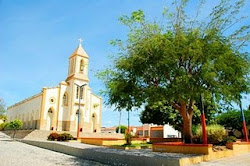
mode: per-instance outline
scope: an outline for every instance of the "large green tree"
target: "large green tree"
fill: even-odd
[[[229,1],[223,0],[214,8],[210,15],[203,20],[199,18],[201,7],[204,1],[201,1],[196,14],[193,16],[187,16],[186,8],[188,0],[176,0],[170,8],[175,10],[171,11],[165,8],[163,13],[164,17],[164,22],[146,20],[143,11],[140,10],[132,13],[131,16],[124,16],[120,18],[121,22],[128,27],[129,30],[126,41],[115,40],[110,43],[118,46],[118,56],[115,56],[113,66],[98,74],[104,81],[107,90],[103,91],[107,98],[107,102],[111,105],[115,105],[117,109],[126,109],[139,108],[143,105],[167,100],[171,105],[182,116],[184,138],[186,143],[192,142],[192,120],[194,109],[194,103],[199,100],[201,93],[207,99],[214,98],[215,102],[225,102],[238,101],[239,97],[242,92],[248,93],[249,89],[249,53],[242,51],[249,41],[249,25],[245,25],[231,28],[241,20],[238,16],[241,8],[245,2],[241,0],[233,4]]]

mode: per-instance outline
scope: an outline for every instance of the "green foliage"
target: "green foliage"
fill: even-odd
[[[125,133],[126,146],[127,145],[131,145],[132,140],[133,136],[131,133]]]
[[[149,107],[151,106],[146,106],[144,110],[141,112],[140,117],[140,121],[144,124],[148,124],[152,123],[160,125],[163,125],[168,123],[174,127],[175,129],[180,130],[182,129],[182,120],[181,116],[178,112],[178,110],[172,108],[172,106],[160,105],[160,103],[159,102],[157,107],[156,105]]]
[[[218,145],[223,142],[225,136],[226,138],[227,134],[226,131],[224,127],[216,124],[213,125],[208,125],[206,128],[207,132],[207,136],[208,142],[209,143],[216,145]],[[198,127],[195,133],[196,133],[194,137],[195,141],[195,142],[200,143],[201,143],[202,139],[202,130],[201,126],[199,127]]]
[[[5,123],[1,123],[0,126],[0,131],[2,131],[8,128],[9,124],[8,122],[3,122]]]
[[[10,122],[9,123],[7,126],[7,128],[14,131],[13,135],[13,139],[15,139],[16,131],[22,128],[23,124],[22,121],[18,120],[20,119],[16,119]]]
[[[236,140],[238,139],[234,136],[224,136],[223,138],[222,145],[225,145],[226,143],[230,143],[238,141]]]
[[[120,125],[120,129],[121,133],[125,133],[125,132],[127,128],[128,127],[124,125]],[[119,126],[117,126],[116,129],[116,133],[120,132],[119,131]]]
[[[182,125],[183,123],[182,118],[178,111],[179,110],[174,109],[169,103],[165,101],[166,102],[158,102],[151,106],[147,105],[140,115],[140,119],[142,123],[152,123],[162,125],[169,123],[172,126],[177,130],[181,131],[182,129]],[[205,111],[205,115],[207,122],[207,124],[214,124],[215,122],[215,114],[221,111],[209,102],[210,105],[206,105],[209,103],[206,103],[204,110]],[[195,104],[192,122],[194,126],[201,124],[201,113],[199,109],[199,102],[195,103]]]
[[[10,122],[9,121],[8,128],[8,129],[15,130],[21,129],[21,128],[23,125],[22,121],[18,120],[20,119],[16,119],[14,120]]]
[[[228,110],[228,111],[221,114],[216,117],[216,122],[221,125],[228,129],[237,130],[241,132],[242,130],[242,123],[241,112],[236,110]],[[246,123],[246,124],[250,124],[250,110],[245,110],[244,112]]]
[[[60,141],[62,141],[73,140],[73,136],[71,134],[67,133],[63,133],[59,135],[61,136],[57,139]]]
[[[197,135],[197,132],[200,127],[200,125],[193,125],[192,127],[192,131],[193,135]]]
[[[49,137],[48,135],[48,140],[52,141],[57,140],[58,140],[58,139],[60,136],[60,134],[53,132],[55,133],[50,133]]]
[[[245,92],[249,93],[249,68],[250,64],[248,52],[241,51],[248,44],[249,38],[249,25],[235,26],[242,19],[237,16],[240,10],[244,4],[243,0],[238,1],[234,4],[230,1],[221,0],[219,4],[213,8],[211,13],[205,20],[197,19],[200,14],[200,7],[203,3],[202,0],[198,8],[195,16],[186,16],[186,7],[189,1],[176,0],[169,9],[175,9],[175,11],[171,11],[165,8],[164,13],[164,18],[167,24],[158,23],[158,21],[148,21],[141,10],[134,12],[129,16],[124,16],[119,20],[128,27],[129,31],[126,41],[115,40],[111,43],[119,48],[119,50],[112,66],[104,71],[99,73],[99,77],[104,81],[106,88],[102,93],[107,97],[107,102],[111,105],[115,105],[117,109],[126,109],[139,108],[143,105],[167,100],[173,107],[179,111],[186,125],[184,127],[185,135],[185,140],[189,141],[192,136],[191,125],[195,102],[198,102],[202,93],[206,102],[213,100],[217,105],[221,102],[228,103],[232,101],[238,102],[241,93]]]

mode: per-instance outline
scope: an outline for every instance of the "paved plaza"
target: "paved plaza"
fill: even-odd
[[[219,159],[210,161],[208,162],[204,162],[197,164],[193,165],[196,166],[250,166],[250,153],[246,154],[245,154],[237,156],[230,157],[224,158]]]
[[[13,141],[7,136],[1,132],[0,133],[0,165],[3,166],[56,166],[75,166],[73,165],[80,166],[103,166],[107,164],[103,164],[96,162],[90,161],[82,159],[72,156],[40,148],[22,143],[17,141]]]
[[[73,165],[80,166],[103,166],[108,165],[97,162],[86,160],[76,157],[40,148],[16,141],[12,141],[8,136],[1,132],[0,133],[0,165],[3,166],[52,166],[56,165],[60,166],[64,165],[65,166],[70,165],[75,166]],[[249,166],[250,160],[250,153],[247,154],[219,159],[208,162],[204,162],[193,165],[196,166]],[[123,153],[123,155],[127,155],[128,153],[136,157],[137,156],[145,155],[148,156],[154,155],[155,157],[159,155],[163,157],[174,158],[180,158],[188,155],[181,154],[165,153],[158,153],[150,152],[150,150],[121,151],[121,150],[117,151],[116,149],[102,148],[99,147],[98,151],[104,151],[107,153],[113,153],[114,150],[117,153]],[[77,143],[70,143],[71,146],[74,147],[91,149],[97,146]],[[67,143],[61,142],[58,144],[69,144]]]

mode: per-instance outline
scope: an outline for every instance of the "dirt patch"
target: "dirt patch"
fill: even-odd
[[[213,146],[212,148],[213,152],[223,151],[227,150],[226,146]]]

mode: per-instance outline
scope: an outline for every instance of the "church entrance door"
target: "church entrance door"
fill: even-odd
[[[46,130],[51,130],[52,126],[52,121],[53,113],[51,109],[50,108],[47,114],[47,126]]]
[[[93,123],[92,130],[93,132],[97,132],[96,121],[96,115],[94,113],[92,116],[92,125]]]

